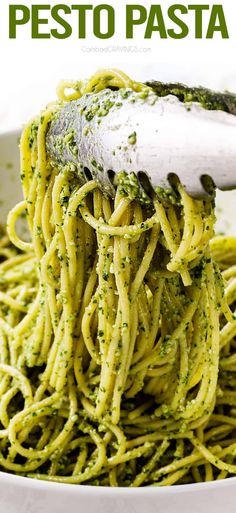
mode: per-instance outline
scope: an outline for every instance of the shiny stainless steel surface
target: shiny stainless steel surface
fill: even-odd
[[[219,110],[207,110],[198,103],[182,103],[174,96],[157,97],[154,92],[138,93],[128,89],[116,91],[106,90],[99,93],[87,95],[78,100],[67,103],[52,123],[47,137],[48,149],[52,157],[62,165],[70,164],[75,165],[83,180],[85,180],[84,168],[89,169],[93,178],[97,179],[103,191],[113,196],[114,189],[110,179],[110,170],[116,173],[122,171],[133,172],[140,176],[144,173],[148,176],[153,187],[170,188],[168,177],[172,174],[177,175],[189,194],[196,197],[204,195],[206,191],[202,183],[202,176],[209,175],[219,189],[225,190],[236,187],[236,116]]]

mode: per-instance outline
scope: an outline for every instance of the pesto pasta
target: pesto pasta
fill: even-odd
[[[132,88],[139,93],[145,86],[132,81],[120,71],[98,72],[87,82],[63,82],[58,89],[59,99],[25,127],[21,139],[21,175],[24,198],[8,215],[6,235],[2,234],[0,248],[0,470],[45,480],[67,483],[109,486],[159,486],[221,479],[236,474],[236,318],[234,312],[236,297],[236,239],[228,237],[214,237],[214,198],[193,200],[179,183],[174,197],[155,194],[150,205],[142,204],[125,193],[122,177],[117,179],[115,200],[107,199],[93,179],[81,186],[74,166],[58,166],[47,156],[46,135],[53,116],[64,103],[107,88]],[[16,220],[26,211],[31,240],[27,242],[20,239],[16,230]]]

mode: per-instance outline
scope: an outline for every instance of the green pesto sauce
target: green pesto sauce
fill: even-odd
[[[234,114],[236,114],[236,95],[232,93],[225,92],[225,93],[216,92],[206,88],[202,87],[190,87],[180,83],[164,83],[156,81],[151,81],[146,84],[154,91],[158,97],[164,97],[171,94],[177,97],[181,102],[185,103],[198,102],[201,106],[207,110],[220,110]]]
[[[129,174],[122,170],[117,176],[117,185],[119,185],[121,193],[125,196],[128,196],[132,200],[137,200],[143,205],[147,206],[152,204],[152,200],[140,186],[139,181],[137,177],[133,172]]]

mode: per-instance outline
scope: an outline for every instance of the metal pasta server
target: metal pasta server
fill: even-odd
[[[192,88],[179,84],[165,84],[158,82],[148,82],[149,89],[139,92],[128,89],[112,90],[106,89],[98,93],[84,95],[81,99],[69,102],[60,109],[52,121],[47,136],[47,147],[50,157],[59,165],[76,167],[83,183],[90,176],[97,180],[103,192],[113,197],[115,192],[113,181],[114,174],[124,171],[128,174],[133,173],[137,175],[142,190],[151,184],[152,188],[170,189],[171,177],[176,174],[189,194],[196,198],[206,195],[206,177],[211,177],[215,186],[223,190],[234,188],[236,183],[236,95],[229,93],[218,93],[202,88]]]

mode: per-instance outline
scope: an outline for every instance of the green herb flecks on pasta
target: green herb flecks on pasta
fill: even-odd
[[[24,200],[9,213],[7,230],[13,247],[6,236],[2,234],[0,247],[0,470],[38,478],[66,483],[118,486],[156,486],[221,479],[236,473],[235,453],[236,441],[236,321],[233,314],[236,298],[236,241],[229,238],[212,238],[215,217],[213,201],[192,200],[179,184],[177,202],[157,196],[146,207],[124,192],[124,180],[117,184],[115,200],[106,199],[93,180],[79,187],[78,177],[72,168],[58,169],[47,155],[45,139],[50,121],[57,111],[58,104],[52,104],[24,129],[21,140],[21,172]],[[59,88],[59,101],[65,102],[107,87],[132,88],[145,94],[145,87],[132,81],[121,72],[112,70],[98,73],[86,83],[63,83]],[[20,241],[15,229],[16,219],[25,209],[32,242]]]

